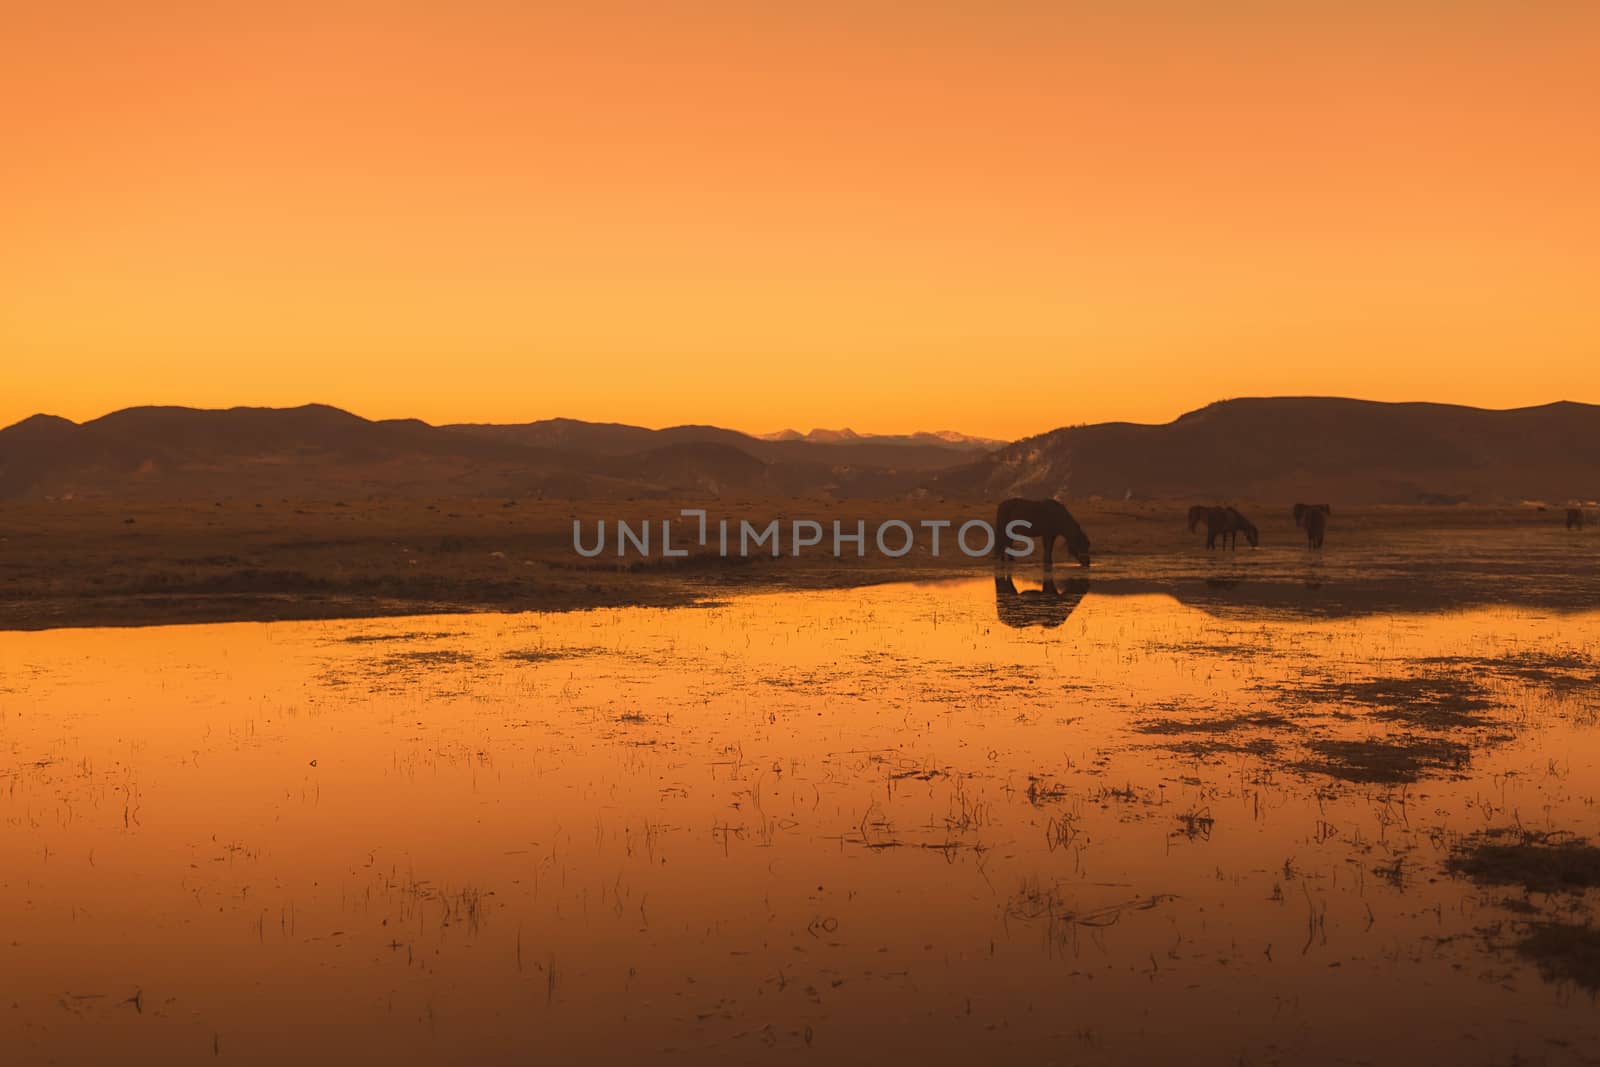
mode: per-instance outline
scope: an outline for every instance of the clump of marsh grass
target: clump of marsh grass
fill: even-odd
[[[1534,892],[1577,892],[1600,885],[1600,847],[1590,846],[1582,838],[1551,844],[1547,835],[1525,835],[1522,841],[1508,842],[1480,839],[1447,859],[1446,870],[1484,884],[1515,885]]]

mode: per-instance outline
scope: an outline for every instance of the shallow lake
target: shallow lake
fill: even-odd
[[[1600,829],[1600,614],[1505,606],[1426,613],[1317,614],[1242,603],[1223,611],[1149,591],[1107,595],[1063,572],[1054,597],[1032,576],[743,596],[699,608],[0,633],[0,1044],[5,1062],[590,1062],[628,1056],[702,1062],[883,1062],[1568,1063],[1600,1053],[1595,905],[1580,840]]]

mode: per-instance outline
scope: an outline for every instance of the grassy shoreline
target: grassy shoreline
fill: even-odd
[[[988,564],[953,551],[948,530],[940,558],[933,558],[925,535],[904,559],[887,559],[871,549],[872,532],[881,521],[993,519],[990,506],[922,500],[891,503],[784,499],[698,501],[639,500],[617,504],[546,501],[385,499],[344,501],[236,501],[171,503],[90,501],[7,503],[0,511],[0,630],[33,630],[67,626],[137,626],[173,623],[369,617],[479,611],[565,610],[622,606],[680,606],[735,593],[775,589],[843,587],[984,573]],[[699,549],[687,558],[636,557],[583,559],[572,547],[572,521],[580,518],[592,532],[594,520],[675,520],[674,536],[688,535],[694,521],[677,518],[680,507],[707,506],[711,517],[785,523],[784,557],[722,558]],[[1458,531],[1545,538],[1554,546],[1581,543],[1564,537],[1559,513],[1507,508],[1341,508],[1336,505],[1326,551],[1305,561],[1347,562],[1371,546]],[[1163,565],[1214,566],[1251,557],[1209,555],[1185,526],[1186,504],[1076,501],[1070,506],[1093,540],[1096,561],[1159,560]],[[796,558],[788,555],[787,524],[806,518],[850,528],[867,523],[868,556],[834,560],[825,544]],[[1285,505],[1240,505],[1261,526],[1263,547],[1279,553],[1306,549]]]

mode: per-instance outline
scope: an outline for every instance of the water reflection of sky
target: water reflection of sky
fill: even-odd
[[[1594,1046],[1600,1033],[1588,995],[1517,951],[1538,924],[1589,922],[1596,895],[1477,885],[1445,871],[1452,855],[1495,832],[1562,838],[1594,824],[1600,616],[1511,608],[1316,616],[1245,602],[1226,612],[1124,588],[1097,562],[1066,615],[1048,626],[1005,626],[994,579],[743,597],[703,608],[0,634],[0,1037],[26,1061],[129,1055],[277,1062],[307,1053],[405,1061],[660,1054],[670,1048],[691,1062],[909,1055],[933,1062],[990,1062],[997,1052],[1080,1061],[1492,1062]],[[1017,591],[1041,591],[1037,575],[1017,571]]]

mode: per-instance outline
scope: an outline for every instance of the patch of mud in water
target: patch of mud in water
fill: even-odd
[[[1417,661],[1427,668],[1477,673],[1543,687],[1558,692],[1569,692],[1594,697],[1600,694],[1600,664],[1592,656],[1574,652],[1548,652],[1516,651],[1498,657],[1450,656],[1430,657]]]
[[[1462,844],[1446,864],[1446,870],[1484,884],[1520,886],[1528,891],[1544,893],[1579,892],[1600,886],[1600,847],[1588,845],[1583,839],[1553,840],[1551,835],[1523,833],[1513,842],[1500,840],[1509,834],[1489,835]]]
[[[359,633],[339,638],[337,640],[347,644],[395,643],[406,643],[420,641],[430,641],[463,636],[462,631],[408,631],[397,633]]]
[[[1277,753],[1281,741],[1274,734],[1295,729],[1300,725],[1285,715],[1264,711],[1233,714],[1220,714],[1207,717],[1158,717],[1136,722],[1132,727],[1139,733],[1167,738],[1155,746],[1199,760],[1232,754],[1246,754],[1265,757]],[[1177,710],[1169,704],[1163,711],[1169,716]]]
[[[509,661],[530,664],[542,664],[564,659],[570,659],[601,654],[592,649],[572,648],[538,647],[511,650],[501,653],[500,658]]]
[[[1483,725],[1490,720],[1488,713],[1499,707],[1481,684],[1452,675],[1432,674],[1423,676],[1388,677],[1343,681],[1325,680],[1304,683],[1280,692],[1280,699],[1291,704],[1323,703],[1348,705],[1371,710],[1376,718],[1405,724],[1412,727],[1442,730]]]
[[[1600,928],[1596,927],[1590,899],[1600,884],[1600,849],[1571,835],[1502,831],[1483,834],[1459,843],[1446,864],[1447,872],[1482,886],[1520,889],[1524,896],[1500,899],[1498,908],[1512,917],[1483,929],[1485,944],[1493,951],[1510,952],[1533,963],[1545,981],[1575,987],[1591,995],[1600,993]]]
[[[1394,740],[1314,740],[1308,746],[1313,756],[1296,764],[1297,769],[1351,782],[1393,784],[1414,782],[1425,775],[1445,773],[1460,774],[1471,762],[1471,746],[1457,742],[1438,738],[1403,736]]]
[[[1517,954],[1534,962],[1544,979],[1554,982],[1569,982],[1592,994],[1600,991],[1600,930],[1592,926],[1567,923],[1540,922],[1531,924],[1514,946]]]

